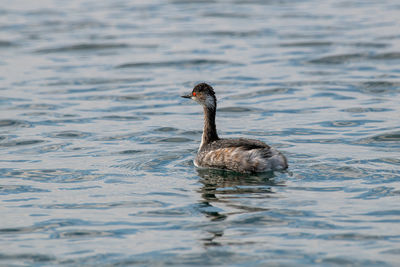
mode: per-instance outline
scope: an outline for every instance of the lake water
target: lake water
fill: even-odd
[[[310,265],[393,266],[400,264],[400,6],[399,1],[330,0],[274,1],[134,1],[46,0],[40,1],[2,0],[0,9],[0,266],[167,265],[302,266]],[[203,119],[201,106],[178,96],[190,92],[197,82],[208,82],[215,88],[218,99],[217,128],[221,137],[243,137],[259,139],[275,146],[289,158],[289,171],[250,176],[213,170],[196,170],[192,162],[200,142]]]

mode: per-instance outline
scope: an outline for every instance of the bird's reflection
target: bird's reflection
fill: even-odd
[[[208,230],[207,238],[202,239],[205,246],[214,246],[219,245],[218,239],[223,236],[224,231],[223,228],[224,222],[230,215],[269,210],[265,207],[254,206],[250,204],[253,202],[247,200],[258,198],[269,198],[273,196],[274,192],[274,187],[279,186],[284,186],[284,181],[277,182],[274,172],[270,172],[258,174],[243,174],[224,170],[206,169],[198,169],[197,172],[200,177],[201,187],[198,191],[202,198],[200,211],[213,223],[220,226]]]

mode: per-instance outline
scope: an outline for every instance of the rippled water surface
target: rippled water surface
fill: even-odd
[[[400,6],[397,1],[332,0],[274,1],[84,1],[3,1],[0,9],[0,265],[146,265],[261,265],[288,266],[317,265],[397,266],[400,262]],[[217,125],[220,136],[257,138],[273,145],[289,157],[289,172],[248,175],[212,170],[196,170],[192,162],[200,142],[202,127],[202,107],[178,96],[190,91],[194,84],[205,81],[214,86],[218,99]]]

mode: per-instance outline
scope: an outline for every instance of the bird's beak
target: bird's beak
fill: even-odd
[[[183,98],[190,98],[188,99],[192,98],[192,95],[191,94],[187,95],[180,96]]]

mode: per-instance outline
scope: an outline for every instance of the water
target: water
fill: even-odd
[[[2,0],[0,11],[0,265],[22,266],[87,265],[262,265],[293,266],[319,265],[394,266],[400,264],[400,100],[400,4],[395,1],[240,1],[45,1],[35,2]],[[216,171],[196,170],[192,162],[200,141],[202,126],[202,111],[199,106],[179,97],[201,81],[212,83],[219,99],[217,125],[220,136],[257,138],[274,145],[289,158],[290,170],[286,173],[271,173],[255,176]]]

